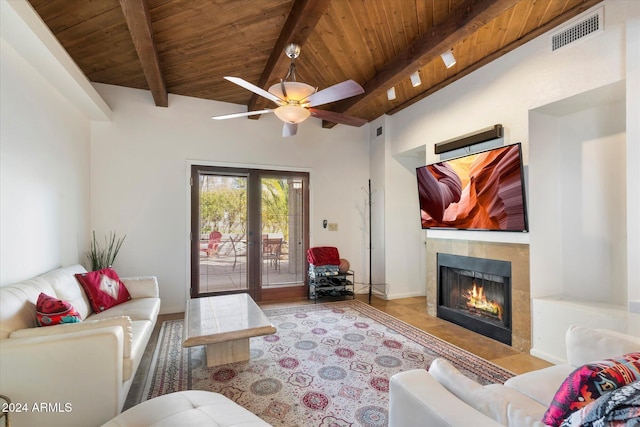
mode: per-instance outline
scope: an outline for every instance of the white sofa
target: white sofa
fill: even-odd
[[[520,427],[543,427],[542,418],[556,392],[566,377],[578,367],[591,362],[640,351],[640,338],[602,329],[590,329],[572,326],[566,333],[567,364],[557,365],[515,376],[504,383],[483,386],[466,377],[444,359],[435,359],[428,370],[413,370],[395,374],[390,381],[390,404],[389,409],[390,427],[413,427],[418,419],[422,425],[433,427],[497,427],[501,426]]]
[[[50,426],[99,426],[120,413],[141,359],[157,320],[160,302],[156,277],[121,278],[133,299],[97,314],[93,313],[86,294],[73,274],[87,272],[81,265],[74,265],[55,270],[34,278],[0,288],[0,393],[10,398],[15,411],[10,414],[13,427],[45,425]],[[42,327],[36,327],[35,304],[40,292],[68,302],[79,312],[83,322]]]

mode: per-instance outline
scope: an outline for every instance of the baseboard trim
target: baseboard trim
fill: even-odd
[[[404,298],[417,297],[425,297],[425,294],[420,292],[409,292],[405,293],[390,293],[386,295],[386,299],[389,300]]]

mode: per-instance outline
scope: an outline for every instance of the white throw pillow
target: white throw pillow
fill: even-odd
[[[508,425],[508,402],[499,396],[491,390],[484,387],[464,375],[445,359],[437,358],[430,365],[429,372],[437,381],[458,398],[470,406],[504,425]]]

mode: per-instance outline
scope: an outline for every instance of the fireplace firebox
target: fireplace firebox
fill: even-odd
[[[437,253],[438,275],[438,297],[437,316],[444,319],[511,346],[512,337],[511,316],[511,263],[507,261],[495,260]]]

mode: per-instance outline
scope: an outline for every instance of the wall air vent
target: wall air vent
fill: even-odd
[[[603,31],[604,25],[603,7],[599,9],[577,19],[572,21],[557,32],[553,33],[551,37],[552,43],[552,52],[574,42],[587,36]]]

